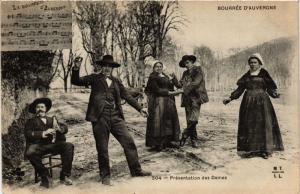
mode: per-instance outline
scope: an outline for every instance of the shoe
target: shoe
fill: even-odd
[[[178,142],[172,141],[170,142],[166,145],[166,147],[171,148],[176,148],[177,149],[181,147],[178,145]]]
[[[48,188],[52,187],[53,182],[51,178],[48,176],[41,176],[41,182],[40,186],[43,187]]]
[[[261,157],[265,159],[268,159],[271,155],[267,153],[261,153]]]
[[[183,132],[182,135],[182,137],[180,141],[180,146],[184,146],[186,142],[186,141],[189,136],[186,132]]]
[[[191,146],[194,148],[199,148],[199,146],[196,140],[194,139],[192,139],[191,142]]]
[[[102,180],[102,184],[108,186],[113,186],[110,181],[110,178],[103,178]]]
[[[152,174],[152,173],[148,171],[141,170],[139,171],[138,171],[134,173],[132,173],[132,177],[138,177],[147,176],[151,176]]]
[[[70,186],[68,185],[73,185],[73,181],[67,176],[66,176],[60,179],[60,181],[61,183]]]
[[[157,146],[155,146],[154,150],[155,148],[155,151],[159,152],[163,150],[163,146],[159,145]]]

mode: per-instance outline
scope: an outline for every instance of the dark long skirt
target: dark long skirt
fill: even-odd
[[[172,141],[179,141],[180,128],[178,116],[174,98],[170,97],[158,97],[148,96],[148,111],[149,115],[147,119],[146,142],[146,146],[152,147],[155,146],[162,146],[167,144]]]
[[[237,149],[239,154],[256,153],[265,153],[270,154],[274,151],[280,151],[284,150],[280,131],[276,115],[273,106],[269,97],[265,91],[261,89],[254,90],[247,90],[244,96],[240,107],[239,118],[238,134],[237,143]]]

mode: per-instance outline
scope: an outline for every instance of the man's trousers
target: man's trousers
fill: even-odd
[[[135,172],[141,171],[141,167],[138,159],[138,155],[136,146],[133,139],[129,133],[125,124],[125,122],[116,109],[104,108],[101,116],[97,122],[92,122],[93,130],[94,137],[96,142],[96,147],[98,154],[98,160],[100,172],[100,175],[102,179],[106,178],[110,178],[110,168],[109,163],[108,146],[110,132],[116,138],[123,148],[131,174],[135,174]]]
[[[49,174],[47,168],[43,165],[42,160],[42,156],[48,154],[61,154],[62,166],[61,176],[70,176],[71,174],[72,165],[74,153],[74,146],[72,143],[64,142],[55,142],[57,143],[43,144],[30,144],[26,152],[26,156],[40,176],[49,176]]]

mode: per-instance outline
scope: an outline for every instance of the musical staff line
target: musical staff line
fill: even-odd
[[[72,23],[70,22],[56,22],[40,23],[42,22],[36,23],[23,23],[16,22],[12,23],[5,23],[1,24],[1,28],[4,28],[5,31],[5,28],[37,28],[46,28],[50,27],[54,28],[67,27],[71,27],[72,25]]]
[[[6,33],[5,32],[1,33],[1,36],[4,37],[19,37],[42,36],[68,36],[72,35],[72,32],[64,31],[54,31],[50,32],[46,31],[46,32],[41,31],[37,31],[21,32],[15,32],[11,31]]]
[[[47,14],[29,14],[17,13],[19,14],[15,14],[7,15],[7,18],[8,20],[13,19],[30,19],[28,20],[36,19],[40,19],[44,20],[46,19],[61,18],[71,18],[72,16],[72,14],[70,13],[63,13]]]
[[[17,40],[6,41],[2,41],[2,46],[9,45],[34,45],[43,46],[47,46],[51,44],[70,44],[72,43],[72,39],[61,40],[57,39],[49,40],[41,40],[37,41],[33,39],[29,40],[21,40],[17,41]]]

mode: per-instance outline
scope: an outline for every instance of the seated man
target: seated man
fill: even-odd
[[[50,153],[55,154],[60,154],[62,162],[62,169],[60,174],[60,178],[61,182],[67,185],[72,185],[72,180],[70,179],[73,157],[74,148],[73,144],[66,142],[66,138],[64,134],[68,132],[67,126],[57,122],[56,117],[50,117],[46,116],[46,114],[52,106],[52,101],[48,98],[38,98],[29,105],[29,112],[35,114],[35,116],[26,122],[24,131],[26,140],[26,146],[25,155],[33,166],[41,178],[41,182],[40,186],[48,188],[51,186],[52,182],[47,168],[43,165],[42,160],[42,156]]]

